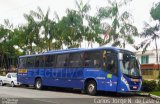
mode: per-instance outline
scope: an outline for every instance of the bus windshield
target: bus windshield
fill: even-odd
[[[128,76],[133,77],[137,77],[141,76],[141,74],[139,64],[134,54],[132,53],[127,52],[123,52],[122,55],[122,60],[120,62],[121,69],[122,73]]]

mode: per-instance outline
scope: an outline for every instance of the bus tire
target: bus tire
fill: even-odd
[[[35,81],[35,88],[39,90],[42,90],[43,89],[42,82],[41,78],[37,78]]]
[[[95,81],[93,80],[91,80],[87,82],[86,90],[89,95],[94,95],[92,96],[96,95],[97,91],[97,85]]]

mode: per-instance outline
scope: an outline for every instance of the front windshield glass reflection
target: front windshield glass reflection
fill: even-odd
[[[130,76],[140,76],[141,75],[140,72],[139,65],[136,58],[133,54],[127,53],[123,53],[123,60],[121,60],[120,65],[121,63],[121,67],[122,73],[123,73]]]

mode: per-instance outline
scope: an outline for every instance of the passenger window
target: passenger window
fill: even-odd
[[[25,68],[26,66],[26,58],[20,58],[19,61],[19,68]]]
[[[43,68],[44,66],[44,56],[37,56],[35,62],[35,67],[39,67]]]
[[[104,63],[106,70],[107,70],[114,74],[117,74],[118,68],[117,55],[117,54],[109,52],[107,53],[106,51],[106,57],[104,61],[105,63]],[[107,61],[105,61],[105,60],[106,60]]]
[[[87,51],[89,52],[85,52],[84,55],[84,66],[87,67],[101,67],[102,60],[101,62],[102,58],[102,56],[101,51]]]
[[[46,56],[45,57],[45,67],[54,67],[56,63],[55,56],[56,55],[48,55]]]
[[[69,67],[81,67],[82,65],[82,60],[81,53],[71,53],[69,56]]]
[[[28,57],[27,60],[27,66],[28,68],[32,68],[36,65],[34,65],[35,57]]]
[[[67,64],[68,60],[69,54],[60,54],[58,55],[57,56],[57,62],[56,67],[67,67],[68,63]]]

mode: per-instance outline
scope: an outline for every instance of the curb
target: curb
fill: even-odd
[[[142,96],[151,97],[153,99],[160,101],[160,97],[149,93],[141,93],[138,95]]]
[[[152,94],[150,94],[148,95],[152,98],[160,101],[160,97]]]
[[[140,93],[137,95],[143,96],[150,97],[150,94],[148,93]]]

